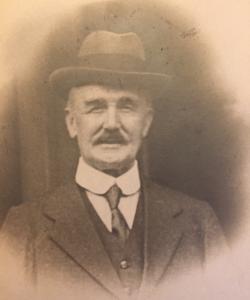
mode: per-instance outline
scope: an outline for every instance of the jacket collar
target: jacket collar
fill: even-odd
[[[177,250],[183,235],[183,228],[180,221],[183,211],[179,204],[175,200],[175,192],[165,187],[152,183],[152,181],[142,178],[144,202],[145,204],[145,209],[144,254],[145,259],[144,264],[144,273],[141,288],[141,292],[145,292],[149,293],[152,289],[158,285],[166,275],[171,262]]]
[[[113,268],[110,260],[98,235],[88,213],[80,194],[80,192],[76,184],[73,182],[61,188],[46,201],[44,208],[44,214],[49,218],[54,220],[54,225],[49,233],[53,241],[60,246],[61,250],[67,253],[69,257],[101,285],[104,286],[107,291],[116,295],[122,295],[123,291],[117,273]],[[100,265],[102,269],[100,270]]]
[[[67,253],[73,260],[93,277],[99,284],[103,286],[109,291],[120,298],[123,293],[120,281],[105,250],[92,222],[87,211],[76,184],[73,182],[61,188],[46,201],[44,208],[44,214],[55,221],[50,233],[51,237],[55,243],[59,244],[61,249]],[[145,210],[144,222],[145,226],[144,231],[144,270],[141,291],[150,290],[154,286],[161,281],[168,268],[169,264],[177,249],[182,236],[182,227],[180,226],[179,217],[182,213],[182,211],[178,204],[174,201],[171,193],[147,180],[142,179]]]

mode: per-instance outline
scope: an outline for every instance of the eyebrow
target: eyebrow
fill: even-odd
[[[124,96],[120,98],[119,99],[118,103],[123,104],[131,105],[134,106],[138,106],[138,103],[139,99],[127,96]]]
[[[93,98],[95,99],[91,99],[84,101],[84,105],[86,105],[88,107],[92,106],[96,106],[105,104],[106,100],[105,102],[105,99],[101,98]]]
[[[102,98],[95,98],[91,99],[84,101],[84,104],[87,106],[93,106],[102,104],[106,103],[106,99]],[[118,104],[119,102],[121,103],[125,103],[133,105],[134,104],[138,102],[138,100],[137,98],[133,98],[128,96],[123,96],[118,99]]]
[[[107,105],[107,100],[104,98],[89,98],[91,99],[87,99],[82,103],[83,107],[87,108],[100,107],[100,106],[103,107],[106,105]],[[132,107],[136,108],[140,105],[139,104],[138,102],[141,100],[135,97],[127,96],[122,96],[117,99],[117,104],[118,106],[125,105],[129,105]]]
[[[138,101],[138,99],[133,97],[127,96],[123,96],[119,98],[119,101],[129,102],[133,102],[133,103]]]

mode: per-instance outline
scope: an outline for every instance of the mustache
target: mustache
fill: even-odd
[[[95,145],[104,144],[127,144],[128,141],[127,140],[122,134],[120,131],[105,131],[97,138],[96,139],[93,144]]]

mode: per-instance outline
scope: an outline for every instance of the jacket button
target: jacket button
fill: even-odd
[[[132,295],[132,291],[130,287],[125,287],[123,288],[125,293],[130,296]]]
[[[128,260],[122,260],[120,263],[120,268],[123,269],[127,269],[129,266],[128,262],[126,261]]]

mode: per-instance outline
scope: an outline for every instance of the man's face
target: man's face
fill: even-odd
[[[144,97],[134,92],[97,85],[89,85],[70,89],[69,97],[67,109],[66,122],[69,133],[72,138],[77,137],[81,155],[86,162],[97,169],[108,172],[114,172],[119,174],[131,167],[134,161],[143,139],[147,135],[152,119],[152,110],[148,100]]]

